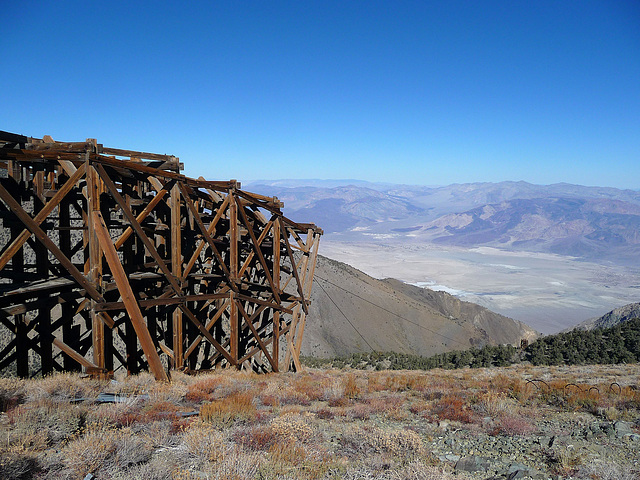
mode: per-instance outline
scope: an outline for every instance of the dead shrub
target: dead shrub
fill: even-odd
[[[188,386],[185,396],[185,400],[190,402],[199,403],[210,399],[213,392],[223,383],[223,379],[218,376],[205,376],[194,383]]]
[[[481,414],[489,416],[493,418],[499,417],[503,415],[512,415],[517,411],[518,406],[514,400],[510,398],[503,392],[495,392],[491,391],[481,395],[476,407]]]
[[[368,420],[373,412],[371,406],[363,403],[359,403],[354,406],[347,411],[346,415],[352,419],[357,420]]]
[[[0,378],[0,412],[5,412],[13,408],[14,408],[24,400],[25,390],[24,381],[14,378]]]
[[[203,420],[211,423],[221,428],[226,427],[236,422],[245,422],[253,420],[256,416],[257,410],[253,403],[254,395],[250,392],[236,392],[223,399],[214,401],[204,405],[200,409],[200,416]]]
[[[348,374],[343,381],[343,396],[348,399],[353,400],[358,398],[361,394],[361,390],[357,383],[356,376],[353,374]]]
[[[148,442],[144,438],[137,436],[132,432],[121,431],[116,437],[114,459],[114,461],[119,468],[127,469],[133,465],[145,463],[151,459],[153,448],[152,443]]]
[[[96,398],[98,393],[101,389],[102,383],[96,380],[83,379],[76,373],[58,373],[44,377],[34,382],[27,383],[27,396],[31,402],[39,400],[48,399],[55,401],[65,401],[74,400],[80,398]]]
[[[87,407],[56,402],[46,399],[31,403],[23,404],[8,412],[10,431],[7,435],[8,442],[19,442],[26,446],[33,441],[32,445],[27,448],[38,449],[46,448],[46,444],[56,444],[73,436],[83,425]]]
[[[271,461],[277,463],[293,465],[303,462],[307,455],[304,448],[296,443],[295,440],[276,441],[268,450]]]
[[[507,414],[502,416],[497,422],[494,429],[491,433],[495,435],[500,434],[511,436],[521,436],[531,434],[536,430],[534,425],[533,425],[525,418],[521,416]]]
[[[323,378],[320,378],[316,375],[311,375],[307,374],[295,379],[293,386],[295,391],[305,396],[310,401],[316,401],[321,400],[325,397],[327,389],[329,385],[327,380]]]
[[[394,430],[383,430],[376,427],[367,426],[360,428],[351,429],[345,432],[340,440],[341,445],[346,453],[350,456],[361,455],[370,456],[378,453],[385,453],[397,458],[407,459],[425,455],[425,451],[421,437],[415,432],[411,430],[398,429]]]
[[[279,400],[279,405],[295,405],[308,406],[312,404],[307,394],[303,392],[287,390],[288,391],[283,392]]]
[[[315,412],[318,419],[329,420],[334,418],[335,416],[333,412],[329,409],[325,408],[322,408]]]
[[[166,420],[173,421],[178,419],[178,413],[180,409],[176,404],[166,401],[162,401],[147,405],[141,410],[139,422],[147,423],[160,420]]]

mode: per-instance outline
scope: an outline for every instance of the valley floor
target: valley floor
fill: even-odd
[[[544,334],[556,333],[591,318],[600,316],[615,308],[638,301],[640,296],[639,271],[637,266],[623,266],[582,261],[574,257],[543,253],[510,251],[487,247],[466,248],[405,241],[401,243],[393,239],[378,239],[351,241],[342,241],[340,235],[334,234],[322,240],[320,251],[322,255],[348,264],[376,278],[393,278],[435,290],[443,290],[463,300],[479,304],[493,311],[522,322]]]
[[[0,378],[0,478],[79,479],[90,473],[97,479],[423,479],[569,479],[624,480],[640,478],[640,369],[638,365],[559,367],[517,366],[504,368],[415,371],[366,371],[305,369],[302,373],[259,375],[230,371],[191,376],[175,373],[170,384],[156,383],[148,373],[113,381],[82,378],[72,373],[32,380]]]

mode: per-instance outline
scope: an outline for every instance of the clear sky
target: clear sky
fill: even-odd
[[[640,189],[640,1],[625,1],[313,1],[215,1],[190,2],[4,1],[0,49],[4,64],[0,77],[0,129],[37,137],[47,134],[57,140],[76,141],[91,137],[108,146],[177,155],[185,162],[186,174],[210,179],[345,178],[428,185],[483,181],[521,180],[544,184],[562,182]]]

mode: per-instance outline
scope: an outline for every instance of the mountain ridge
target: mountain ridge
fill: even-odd
[[[365,238],[381,238],[388,242],[425,242],[464,246],[493,246],[505,249],[553,253],[621,264],[640,266],[640,192],[609,187],[595,187],[561,183],[549,185],[535,185],[523,181],[494,183],[482,182],[434,187],[353,182],[347,185],[317,186],[303,186],[287,187],[287,180],[268,185],[250,184],[256,192],[277,196],[284,202],[288,216],[294,220],[309,219],[322,226],[326,233],[353,241],[361,241]]]
[[[567,330],[579,329],[584,330],[590,330],[598,328],[607,328],[615,326],[636,318],[640,318],[640,303],[631,303],[615,309],[599,317],[589,319]]]

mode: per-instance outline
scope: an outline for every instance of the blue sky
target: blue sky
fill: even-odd
[[[380,1],[72,2],[6,2],[0,46],[5,66],[0,74],[0,130],[73,142],[91,136],[107,146],[174,154],[184,161],[187,175],[210,179],[345,178],[429,185],[484,181],[521,180],[544,184],[562,182],[640,189],[640,1],[516,1],[498,1]]]

